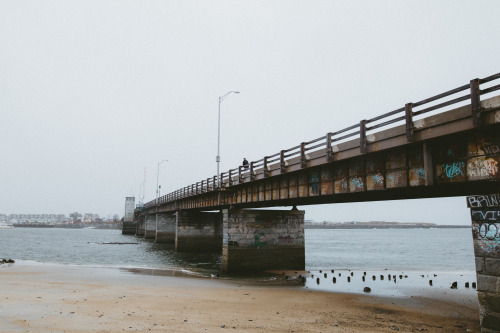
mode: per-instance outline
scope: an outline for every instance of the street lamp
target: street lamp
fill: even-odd
[[[217,177],[218,183],[217,185],[219,189],[220,187],[220,176],[219,172],[220,156],[220,106],[222,102],[228,95],[232,93],[239,94],[239,91],[230,91],[223,95],[224,96],[219,96],[219,100],[218,117],[218,139],[217,154],[216,158],[217,166]]]
[[[155,202],[156,206],[155,227],[156,236],[158,231],[158,207],[159,189],[159,168],[161,163],[169,161],[167,160],[163,160],[159,162],[158,161],[157,176],[157,181],[156,194],[156,198]],[[157,236],[154,238],[156,239]]]
[[[169,161],[167,160],[161,160],[163,161],[158,162],[157,175],[157,179],[156,196],[156,204],[158,203],[159,191],[159,168],[161,163]]]

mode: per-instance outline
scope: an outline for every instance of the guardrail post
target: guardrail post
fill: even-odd
[[[238,178],[240,185],[243,181],[242,174],[242,167],[241,164],[238,168]]]
[[[229,175],[228,185],[231,186],[232,186],[232,171],[230,168],[229,172],[228,176]]]
[[[284,174],[286,171],[285,154],[285,151],[283,150],[281,150],[280,155],[280,170],[281,174]]]
[[[251,162],[250,165],[250,180],[253,181],[254,179],[254,162]]]
[[[407,142],[413,142],[414,138],[413,128],[414,130],[413,121],[413,114],[412,109],[413,103],[408,103],[406,104],[405,105],[405,109],[406,129],[406,134]]]
[[[365,153],[366,151],[366,146],[367,142],[366,135],[366,120],[361,120],[360,123],[360,151],[361,153]]]
[[[217,180],[217,176],[214,176],[213,179],[212,189],[215,190],[216,188]]]
[[[331,140],[332,140],[333,133],[328,133],[326,137],[327,138],[326,147],[327,151],[326,155],[327,159],[327,162],[332,162],[333,160],[333,156]]]
[[[305,148],[306,143],[302,142],[300,147],[301,159],[301,168],[305,168],[306,166]]]
[[[480,99],[479,79],[474,79],[470,81],[471,108],[473,125],[475,127],[479,125],[479,114],[481,106]]]
[[[268,177],[268,157],[266,157],[268,156],[264,157],[263,165],[264,171],[264,177]]]

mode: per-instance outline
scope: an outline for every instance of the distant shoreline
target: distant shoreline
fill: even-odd
[[[60,224],[38,223],[15,223],[8,226],[20,228],[55,228],[78,229],[88,228],[101,229],[122,229],[122,223],[121,222],[117,223],[97,224],[98,223],[90,224]]]
[[[410,223],[388,222],[349,222],[345,223],[331,222],[304,222],[304,229],[424,229],[439,228],[443,229],[452,228],[472,228],[468,225],[438,225],[434,223]]]

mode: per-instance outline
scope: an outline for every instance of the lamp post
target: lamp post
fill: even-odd
[[[157,176],[157,181],[156,194],[156,198],[155,202],[156,206],[156,210],[155,227],[155,232],[157,236],[158,228],[158,207],[159,189],[159,168],[161,163],[169,161],[167,160],[163,160],[159,162],[158,161]],[[156,235],[155,238],[156,240]]]
[[[219,96],[218,118],[218,137],[217,154],[216,158],[217,166],[217,178],[218,182],[217,187],[220,188],[220,181],[221,183],[219,171],[220,157],[220,106],[222,102],[228,95],[232,93],[239,94],[239,91],[230,91],[223,95],[224,96]]]
[[[158,161],[157,175],[157,179],[156,196],[156,204],[158,204],[159,192],[159,168],[161,163],[169,161],[167,160],[163,160],[159,162]]]

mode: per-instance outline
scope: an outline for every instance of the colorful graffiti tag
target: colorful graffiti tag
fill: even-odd
[[[257,248],[261,248],[266,247],[267,243],[264,233],[259,233],[254,236],[254,240],[255,240],[254,244]]]
[[[473,223],[472,228],[473,237],[476,249],[478,248],[482,251],[488,253],[500,253],[500,223]]]
[[[279,236],[278,239],[278,244],[293,244],[294,242],[294,238],[289,235],[285,236]]]
[[[475,239],[486,240],[499,240],[500,236],[500,223],[473,223],[472,232],[473,230],[473,238]]]
[[[464,176],[464,173],[462,169],[463,169],[465,165],[466,164],[462,161],[458,162],[448,163],[442,164],[442,168],[448,178],[454,178],[460,176]]]

